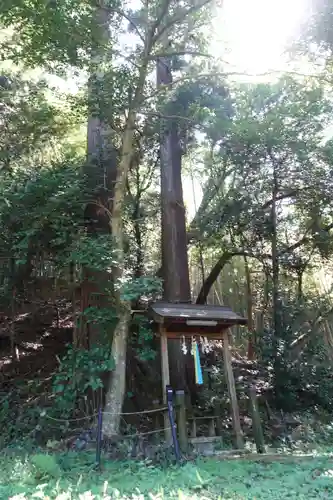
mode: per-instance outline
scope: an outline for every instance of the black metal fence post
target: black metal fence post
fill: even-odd
[[[99,408],[98,413],[97,425],[96,446],[96,467],[100,467],[101,462],[102,434],[103,414],[102,410],[103,409]]]
[[[174,415],[173,406],[173,390],[171,386],[167,385],[166,388],[167,400],[168,408],[168,412],[171,429],[174,448],[177,461],[180,461],[181,457],[179,445],[177,437],[176,430]]]

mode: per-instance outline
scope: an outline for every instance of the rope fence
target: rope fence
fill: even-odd
[[[103,415],[109,415],[114,416],[118,415],[123,416],[130,416],[135,415],[150,414],[160,412],[164,412],[168,410],[168,406],[160,408],[139,411],[137,412],[126,412],[118,413],[108,412],[102,411]],[[98,416],[99,413],[97,412],[87,416],[69,419],[60,419],[52,417],[45,412],[41,412],[40,416],[45,417],[49,419],[54,421],[58,421],[59,423],[64,422],[75,422],[79,421],[88,420]]]
[[[40,416],[57,423],[82,422],[97,418],[96,457],[96,464],[99,468],[101,460],[102,440],[103,416],[120,416],[122,417],[136,415],[145,415],[168,412],[170,424],[170,426],[143,432],[137,432],[130,434],[125,434],[121,436],[121,439],[126,439],[137,438],[157,434],[163,432],[166,434],[170,432],[172,436],[177,460],[180,460],[179,448],[176,433],[176,425],[174,417],[174,410],[172,400],[168,398],[168,406],[138,411],[136,412],[122,412],[118,413],[99,410],[99,411],[92,414],[81,417],[68,419],[58,418],[51,416],[45,411],[40,412]]]
[[[144,432],[138,433],[138,432],[133,434],[127,435],[122,435],[122,438],[126,439],[131,438],[138,437],[155,434],[166,431],[167,430],[171,430],[171,427],[164,427],[166,428],[162,428],[155,430]]]

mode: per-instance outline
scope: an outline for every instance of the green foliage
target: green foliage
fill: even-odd
[[[167,98],[163,95],[162,104],[162,113],[172,118],[167,121],[169,127],[171,123],[177,124],[179,134],[185,152],[188,145],[193,145],[194,139],[194,134],[196,130],[202,128],[206,130],[210,129],[212,122],[216,127],[217,121],[219,124],[219,133],[221,134],[224,129],[228,127],[228,123],[233,113],[232,102],[227,85],[225,83],[215,82],[210,78],[199,80],[195,78],[195,70],[193,72],[193,80],[179,84]]]
[[[32,444],[35,430],[39,424],[40,416],[40,409],[36,403],[30,405],[29,391],[31,390],[38,399],[39,392],[38,383],[34,384],[29,379],[28,383],[13,383],[10,390],[2,392],[0,402],[0,423],[2,431],[0,438],[0,450],[9,445],[28,446]]]
[[[143,361],[148,361],[156,358],[156,352],[154,349],[153,342],[154,334],[151,328],[150,322],[147,318],[140,316],[135,316],[133,322],[133,327],[137,332],[136,338],[132,338],[132,343],[134,344],[138,357]]]
[[[215,148],[207,161],[207,167],[210,173],[204,198],[205,214],[199,209],[198,223],[206,236],[216,235],[225,237],[230,232],[239,238],[247,227],[250,234],[245,236],[252,238],[250,249],[263,238],[267,240],[266,223],[266,215],[270,206],[272,187],[272,165],[275,164],[278,181],[278,196],[302,211],[303,216],[314,206],[327,201],[328,187],[332,184],[329,175],[332,158],[326,155],[326,163],[323,162],[322,134],[331,117],[331,103],[324,97],[324,90],[320,85],[313,83],[302,84],[286,76],[274,85],[246,85],[233,90],[234,116],[227,128],[222,128],[219,120],[214,120],[208,133]]]
[[[32,464],[34,469],[34,473],[36,480],[40,481],[41,480],[48,480],[51,478],[57,479],[61,477],[61,469],[55,457],[51,455],[48,455],[40,453],[39,454],[33,455],[30,458]]]
[[[18,171],[10,178],[0,180],[0,189],[4,196],[0,198],[0,228],[2,236],[0,244],[0,255],[6,258],[11,258],[15,260],[15,268],[12,274],[11,278],[19,277],[21,268],[37,256],[47,259],[51,258],[56,266],[63,268],[71,246],[76,238],[77,233],[81,224],[82,210],[85,189],[77,165],[60,165],[43,168],[34,173]]]
[[[0,149],[0,169],[2,173],[10,173],[17,168],[34,169],[38,166],[53,163],[55,156],[61,159],[60,144],[68,133],[71,127],[75,126],[76,119],[69,108],[66,98],[62,97],[60,106],[57,102],[57,94],[54,88],[52,92],[52,102],[49,95],[50,89],[46,81],[41,79],[34,81],[25,73],[18,74],[7,72],[2,74],[0,69],[0,91],[1,108],[0,112],[1,126]]]
[[[161,280],[156,277],[141,277],[134,279],[129,280],[123,285],[122,292],[122,296],[123,300],[130,301],[137,300],[140,298],[145,297],[147,298],[153,294],[157,294],[161,292],[162,284]]]
[[[271,382],[273,383],[273,367],[278,362],[279,376],[279,394],[275,395],[277,405],[287,411],[300,411],[311,408],[315,405],[328,411],[332,411],[333,370],[330,355],[330,348],[325,344],[321,321],[318,322],[319,313],[320,309],[324,318],[326,316],[325,309],[328,305],[327,299],[320,301],[315,297],[307,296],[302,302],[283,299],[282,293],[281,327],[283,332],[277,332],[278,340],[278,350],[274,341],[274,331],[267,329],[257,333],[257,354],[261,364],[270,368],[272,376]],[[297,350],[297,340],[304,336],[307,340],[306,344]],[[296,341],[296,347],[292,342]]]
[[[79,265],[97,271],[101,271],[110,270],[112,266],[117,264],[116,256],[112,248],[112,239],[110,235],[99,235],[98,237],[92,238],[88,235],[83,233],[81,236],[74,241],[68,257],[68,262],[74,262]]]
[[[246,256],[249,268],[248,277],[241,268],[241,277],[233,276],[231,270],[238,271],[235,259],[219,281],[222,300],[235,309],[234,299],[238,301],[238,307],[244,310],[248,305],[241,297],[242,292],[231,294],[232,288],[240,286],[263,319],[262,331],[257,332],[256,338],[259,342],[259,358],[273,376],[269,380],[274,386],[277,405],[290,409],[303,405],[307,406],[312,398],[326,407],[330,407],[330,400],[323,397],[329,390],[330,371],[329,348],[320,359],[319,351],[323,354],[323,332],[314,324],[320,307],[317,291],[305,289],[304,281],[325,259],[330,270],[333,213],[330,195],[332,188],[332,158],[330,142],[323,141],[325,130],[331,119],[332,105],[323,86],[317,81],[301,81],[285,76],[274,84],[239,85],[232,88],[233,112],[230,120],[222,125],[213,112],[207,134],[211,149],[206,155],[206,170],[210,174],[205,186],[202,203],[190,228],[199,230],[203,244],[203,254],[209,256],[208,248],[216,254],[216,262],[223,262],[223,253]],[[301,349],[301,357],[291,347],[292,343],[304,334],[307,339]],[[312,352],[307,346],[313,338],[317,339],[316,350]],[[327,294],[327,309],[332,308],[331,297]],[[276,241],[273,221],[276,216]],[[309,320],[311,333],[305,331]],[[273,192],[276,199],[273,213]],[[230,277],[226,283],[227,271]]]
[[[89,388],[94,391],[103,387],[101,376],[114,368],[114,363],[111,354],[111,346],[109,345],[94,346],[89,350],[74,349],[73,346],[68,346],[67,352],[61,361],[58,371],[54,377],[53,390],[55,397],[56,409],[60,411],[62,416],[71,414],[79,401]]]
[[[18,436],[16,424],[16,413],[12,406],[14,398],[13,395],[13,391],[11,391],[6,394],[1,394],[0,415],[0,424],[3,430],[7,430],[4,432],[2,432],[0,440],[0,448],[2,448],[9,442],[14,439]]]
[[[56,275],[74,268],[74,286],[91,279],[107,305],[89,307],[76,316],[98,332],[98,343],[88,351],[69,348],[54,379],[55,410],[67,417],[86,393],[102,388],[102,374],[114,368],[110,351],[112,331],[117,319],[112,299],[115,287],[120,287],[122,300],[132,303],[148,302],[161,294],[161,281],[146,275],[160,267],[160,252],[156,244],[159,206],[156,164],[159,145],[160,113],[170,117],[163,124],[178,130],[183,154],[190,143],[197,163],[198,142],[204,151],[203,178],[207,179],[202,203],[192,225],[200,235],[200,252],[206,257],[222,250],[256,259],[250,271],[249,297],[253,291],[254,310],[262,314],[267,332],[258,332],[261,360],[267,368],[278,367],[285,406],[295,408],[305,392],[326,408],[331,409],[331,369],[321,339],[322,333],[312,322],[308,344],[297,358],[290,347],[304,332],[294,324],[303,290],[295,292],[295,280],[325,260],[329,265],[332,252],[332,143],[323,144],[323,133],[332,116],[332,105],[324,87],[315,82],[282,77],[276,84],[227,86],[220,78],[220,68],[211,66],[211,76],[203,57],[198,65],[184,61],[184,52],[204,52],[208,44],[202,30],[211,15],[209,1],[199,13],[194,0],[169,0],[165,6],[158,0],[134,11],[116,0],[99,5],[89,0],[4,0],[1,7],[0,24],[7,29],[0,41],[1,57],[34,68],[82,77],[82,84],[89,78],[88,93],[63,100],[43,81],[31,82],[23,75],[0,77],[0,169],[0,253],[11,265],[4,265],[0,281],[0,300],[8,306],[12,300],[12,290],[20,280],[24,292],[25,278],[46,270],[46,260]],[[83,219],[84,206],[95,203],[109,217],[103,229],[111,232],[110,212],[101,207],[98,189],[103,186],[109,210],[111,203],[114,172],[122,146],[124,121],[134,101],[137,113],[128,183],[127,205],[121,214],[125,220],[124,248],[125,258],[119,263],[110,234],[89,237]],[[82,173],[83,160],[68,145],[73,126],[87,120],[96,124],[94,160],[85,170],[88,180]],[[135,319],[131,339],[135,354],[144,361],[152,360],[155,355],[152,332],[146,319]],[[150,81],[142,82],[140,78],[154,68],[161,51],[170,58],[174,73],[174,84],[157,90]],[[131,48],[118,46],[125,32],[123,20],[130,21],[130,32],[144,36],[150,26],[167,29],[170,46],[165,48],[162,37],[152,34],[155,42],[148,55],[139,35]],[[272,192],[277,196],[277,258],[273,261],[273,231]],[[244,266],[239,266],[241,278],[230,277],[228,284],[244,287]],[[235,297],[224,283],[219,297],[226,303]],[[0,422],[16,415],[5,400]],[[329,47],[329,31],[319,32],[325,51]],[[114,283],[112,268],[121,267],[122,281]],[[278,329],[271,326],[277,312],[282,318]],[[205,131],[205,142],[195,135],[197,128]],[[280,274],[272,285],[273,264]],[[279,294],[279,310],[273,300],[273,291]],[[238,293],[240,309],[246,308]],[[324,15],[329,14],[325,1]],[[139,95],[135,91],[140,80]]]
[[[108,307],[102,307],[90,306],[80,313],[79,323],[83,318],[89,324],[93,325],[97,325],[100,333],[100,340],[108,344],[110,340],[113,329],[117,321],[117,317],[115,311],[115,309],[110,306]]]
[[[43,0],[36,1],[33,5],[28,0],[13,2],[5,0],[2,4],[0,15],[0,21],[2,25],[9,28],[9,35],[1,44],[1,51],[4,59],[10,59],[17,63],[22,61],[32,67],[43,65],[52,71],[56,70],[63,71],[69,64],[80,68],[89,62],[90,49],[94,38],[98,38],[98,26],[92,15],[94,6],[91,1],[68,0],[64,2],[55,1],[50,3]]]

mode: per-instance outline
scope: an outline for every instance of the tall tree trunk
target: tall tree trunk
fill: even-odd
[[[109,27],[110,17],[108,11],[100,1],[100,7],[96,7],[94,23],[97,30],[93,46],[88,87],[88,100],[89,114],[87,130],[87,161],[85,169],[91,188],[95,190],[96,202],[88,206],[91,211],[90,215],[95,231],[110,232],[109,217],[107,211],[111,209],[110,201],[113,195],[114,184],[116,179],[116,167],[117,155],[113,143],[113,132],[108,122],[108,118],[105,114],[105,91],[103,86],[104,72],[104,64],[109,63],[109,55],[108,46],[110,39]]]
[[[200,266],[201,274],[201,280],[202,286],[204,285],[205,281],[205,273],[204,252],[204,247],[202,242],[202,238],[199,238],[198,243],[199,262]],[[195,213],[197,213],[198,209],[196,199],[195,189],[193,173],[191,171],[191,178],[192,190],[193,202]]]
[[[306,269],[302,268],[298,270],[297,279],[297,298],[298,302],[301,302],[303,298],[303,275],[305,270]]]
[[[139,161],[135,167],[135,191],[135,195],[131,195],[133,204],[133,210],[132,214],[134,229],[134,235],[135,239],[136,249],[135,277],[140,278],[144,273],[144,256],[142,236],[142,223],[141,202],[141,198],[142,194],[140,182],[140,167]]]
[[[277,402],[279,400],[284,390],[284,381],[282,376],[282,360],[280,351],[282,328],[281,308],[279,288],[279,268],[278,245],[277,222],[277,207],[278,185],[278,175],[276,163],[273,161],[273,186],[272,195],[271,218],[271,242],[272,264],[272,294],[273,316],[273,340],[272,344],[273,348],[275,391]]]
[[[149,56],[151,48],[151,38],[147,36],[144,55],[141,65],[138,81],[132,105],[129,111],[123,135],[120,161],[117,167],[117,172],[112,210],[112,233],[117,259],[117,264],[112,271],[115,286],[114,297],[118,319],[113,335],[112,346],[112,355],[115,365],[114,369],[110,376],[111,377],[106,397],[104,423],[104,432],[109,437],[119,434],[122,407],[126,388],[126,360],[127,342],[131,317],[131,308],[130,303],[122,298],[121,291],[121,283],[125,277],[125,261],[123,215],[127,180],[133,154],[133,142],[137,115],[147,77]]]
[[[164,299],[176,302],[190,302],[191,298],[188,265],[185,210],[183,198],[181,171],[182,154],[179,141],[177,120],[162,120],[160,136],[161,191],[162,231],[162,262],[164,281]],[[168,58],[158,60],[157,67],[157,86],[169,85],[173,82]]]
[[[135,273],[135,277],[138,278],[142,277],[144,273],[144,259],[143,244],[141,231],[140,216],[140,201],[137,199],[135,208],[133,212],[134,228],[134,232],[136,248],[136,256]]]
[[[115,301],[118,318],[112,341],[112,353],[115,364],[106,398],[104,425],[105,435],[110,436],[118,434],[125,388],[126,362],[126,352],[131,310],[129,302],[122,299],[120,284],[125,279],[124,258],[123,223],[122,222],[127,179],[133,154],[133,143],[137,114],[142,103],[142,97],[148,73],[148,64],[151,59],[151,51],[155,44],[160,41],[156,31],[162,26],[170,4],[169,0],[165,0],[160,6],[162,10],[154,22],[150,24],[148,2],[146,6],[147,18],[145,24],[144,45],[137,82],[133,98],[129,108],[122,138],[121,153],[117,171],[112,210],[112,233],[118,261],[112,272],[115,282]],[[162,246],[162,259],[166,260],[167,265],[164,274],[167,279],[166,288],[168,294],[172,292],[176,300],[190,301],[190,293],[186,239],[185,214],[183,203],[181,180],[181,156],[178,141],[177,125],[173,123],[167,126],[161,142],[161,178],[162,192],[166,197],[162,204],[162,225],[165,231]],[[167,61],[158,61],[157,81],[158,85],[171,83],[171,73]],[[202,6],[208,1],[204,0]],[[164,165],[167,169],[164,173]],[[171,255],[171,261],[167,258]],[[200,2],[197,8],[201,6]],[[175,23],[179,21],[178,17]]]
[[[161,191],[161,215],[162,237],[162,270],[164,282],[163,297],[165,301],[191,303],[191,296],[188,263],[186,227],[186,221],[182,187],[181,170],[182,153],[179,142],[178,127],[177,120],[166,119],[161,121],[160,138]],[[179,343],[175,341],[168,341],[171,385],[175,388],[183,388],[185,383],[185,361]],[[164,58],[157,60],[157,87],[172,85],[172,75],[170,65],[170,58]]]
[[[93,20],[94,36],[90,66],[90,72],[88,84],[88,108],[89,112],[87,128],[87,159],[84,170],[94,200],[85,207],[84,220],[87,234],[92,237],[102,234],[110,234],[111,230],[109,213],[112,208],[110,202],[112,198],[116,173],[116,154],[113,144],[112,132],[105,114],[105,97],[103,88],[104,70],[104,64],[109,60],[108,47],[110,39],[109,28],[110,16],[102,1],[99,7],[96,7]],[[104,301],[96,303],[96,295],[91,292],[98,292],[103,290],[101,283],[108,282],[110,278],[107,272],[97,272],[92,269],[84,268],[81,289],[81,313],[91,305],[105,306]],[[86,347],[100,341],[100,334],[98,326],[89,325],[83,314],[78,331],[77,342],[78,347]]]
[[[256,341],[255,334],[255,330],[253,318],[253,302],[251,280],[251,275],[248,263],[248,259],[244,253],[245,276],[246,278],[246,288],[247,298],[246,296],[247,304],[247,311],[248,323],[247,325],[249,334],[248,345],[248,359],[253,361],[255,354],[255,345]]]
[[[123,215],[123,207],[126,188],[126,181],[133,152],[133,141],[136,113],[132,111],[129,116],[124,133],[123,140],[121,159],[117,172],[112,211],[112,232],[117,258],[117,263],[112,272],[115,285],[114,297],[118,319],[113,335],[111,352],[115,365],[111,375],[108,391],[106,395],[104,426],[104,431],[107,436],[111,437],[119,434],[119,430],[121,418],[121,413],[126,387],[126,361],[127,343],[131,313],[130,303],[122,299],[121,292],[121,281],[124,276],[124,266],[125,256],[124,252]]]

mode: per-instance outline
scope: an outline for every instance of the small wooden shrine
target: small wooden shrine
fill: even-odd
[[[224,306],[202,305],[178,303],[169,303],[160,301],[152,304],[148,310],[149,317],[153,320],[156,325],[156,329],[160,336],[161,346],[161,366],[164,401],[166,401],[166,387],[170,382],[168,351],[168,339],[175,339],[204,337],[210,340],[223,340],[223,353],[226,377],[231,406],[232,421],[235,434],[236,445],[239,450],[243,448],[243,442],[235,384],[231,361],[231,357],[229,348],[228,329],[233,326],[238,325],[247,325],[247,320],[235,313],[229,308]]]

